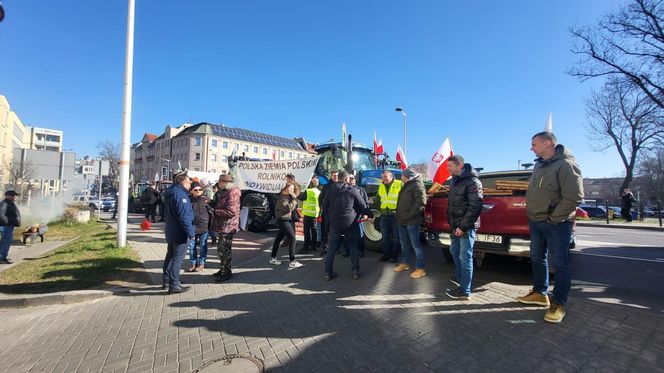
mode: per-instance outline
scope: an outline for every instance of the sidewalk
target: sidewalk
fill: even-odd
[[[43,243],[38,240],[32,245],[24,245],[21,243],[13,243],[10,249],[8,257],[12,260],[13,264],[0,264],[0,272],[2,272],[17,265],[26,260],[33,259],[41,256],[66,244],[71,241],[48,241],[47,237]]]
[[[664,360],[664,301],[639,302],[639,298],[622,298],[603,286],[575,283],[564,323],[554,325],[543,322],[544,309],[516,304],[513,297],[528,291],[529,284],[497,282],[478,271],[472,302],[455,301],[442,295],[453,267],[443,261],[439,249],[426,250],[428,276],[417,280],[393,271],[394,264],[378,262],[379,254],[370,252],[361,261],[362,279],[352,281],[349,260],[337,255],[334,266],[340,277],[329,282],[323,281],[322,258],[316,255],[297,256],[306,265],[300,269],[269,265],[266,251],[273,238],[267,234],[240,233],[234,244],[233,280],[217,284],[209,275],[218,265],[214,259],[204,273],[183,274],[184,281],[193,285],[193,292],[170,296],[161,290],[159,272],[165,250],[159,223],[149,232],[140,232],[136,223],[131,221],[128,238],[155,277],[155,285],[122,295],[85,303],[0,311],[0,335],[11,337],[0,338],[0,359],[6,372],[190,372],[206,362],[230,355],[249,355],[262,360],[268,372],[407,372],[618,371],[663,372]],[[288,250],[281,248],[278,255],[285,256]]]
[[[624,229],[638,229],[664,232],[664,227],[660,227],[658,219],[649,218],[644,221],[634,221],[630,223],[622,221],[616,222],[611,220],[609,224],[606,223],[606,220],[576,220],[576,226],[597,227],[613,228]]]

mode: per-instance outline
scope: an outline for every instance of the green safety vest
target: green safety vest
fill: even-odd
[[[398,180],[393,180],[392,185],[388,194],[384,183],[381,183],[378,190],[378,195],[379,193],[381,203],[380,208],[381,211],[390,210],[396,210],[399,191],[400,191],[402,186],[402,182]]]
[[[303,216],[314,217],[318,217],[320,213],[319,198],[321,191],[316,188],[310,188],[306,190],[307,194],[307,197],[303,204],[302,210]]]

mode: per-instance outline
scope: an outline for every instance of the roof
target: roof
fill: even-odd
[[[147,133],[145,133],[143,137],[143,141],[153,142],[154,141],[157,139],[158,135]]]
[[[178,136],[196,133],[209,133],[218,136],[238,140],[268,145],[277,147],[294,149],[296,150],[305,151],[299,142],[295,139],[271,135],[259,132],[249,130],[202,122],[188,128],[179,133],[176,137]]]

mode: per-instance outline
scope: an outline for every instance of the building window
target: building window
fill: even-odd
[[[214,173],[216,173],[216,169],[212,168],[214,169],[210,169],[209,172]]]
[[[268,149],[264,147],[262,150],[263,154],[263,155],[267,155],[268,153]]]
[[[194,145],[196,146],[200,146],[201,144],[201,137],[194,137]]]
[[[298,153],[296,156],[297,160],[298,159],[300,158],[300,154]]]
[[[257,154],[259,153],[259,149],[258,146],[254,146],[253,149],[253,153]]]
[[[52,135],[46,135],[46,141],[55,142],[60,142],[60,136]]]
[[[222,148],[224,149],[228,149],[229,145],[228,141],[222,141]]]
[[[216,139],[212,139],[211,142],[211,147],[215,148],[218,147],[218,140]]]
[[[250,152],[249,151],[249,145],[244,145],[243,147],[243,151],[246,153]]]
[[[217,154],[211,154],[210,160],[214,162],[215,161],[217,161]]]
[[[239,149],[240,145],[238,144],[234,144],[234,148],[237,152]]]
[[[285,152],[286,151],[282,150],[280,152],[280,157],[284,158],[283,157],[285,156]]]
[[[199,167],[195,167],[194,170],[195,171],[200,171],[200,168]]]
[[[223,162],[227,162],[228,160],[228,156],[223,155],[221,158],[222,163]]]
[[[195,161],[200,161],[201,159],[201,154],[199,153],[195,153]]]
[[[291,159],[293,158],[293,153],[291,152],[288,153],[288,158]]]

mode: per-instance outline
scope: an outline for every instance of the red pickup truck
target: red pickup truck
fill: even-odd
[[[481,266],[485,253],[515,256],[529,256],[530,237],[526,212],[525,190],[518,188],[514,190],[505,189],[501,190],[496,188],[496,181],[502,181],[498,184],[509,184],[509,182],[528,182],[532,173],[531,169],[522,171],[511,171],[480,173],[480,179],[485,191],[482,212],[480,216],[481,223],[474,246],[474,255],[477,266]],[[447,193],[440,193],[429,197],[425,209],[425,227],[429,244],[443,246],[443,254],[447,260],[451,262],[451,255],[449,251],[451,229],[447,220]]]

